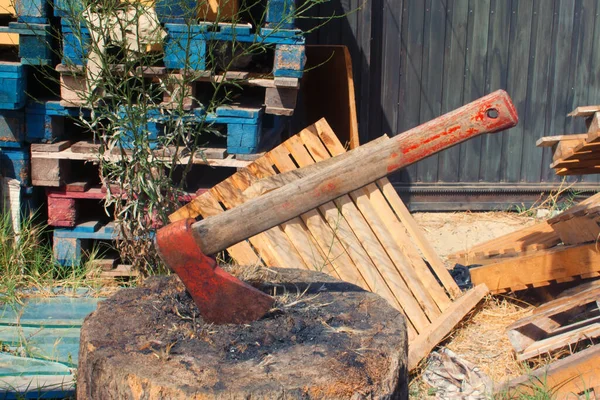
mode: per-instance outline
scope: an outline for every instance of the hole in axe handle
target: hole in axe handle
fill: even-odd
[[[499,113],[497,109],[495,108],[491,108],[486,111],[487,116],[492,119],[495,119],[499,117]]]

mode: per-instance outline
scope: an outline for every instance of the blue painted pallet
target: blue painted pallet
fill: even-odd
[[[84,10],[83,0],[54,0],[54,6],[53,8],[54,12],[54,16],[59,17],[68,17],[79,16]]]
[[[8,27],[0,27],[0,33],[15,33],[19,34],[19,55],[22,64],[29,65],[51,65],[53,62],[53,38],[51,25],[47,24],[40,24],[21,22],[10,22]]]
[[[53,101],[37,102],[31,101],[26,105],[25,114],[27,127],[26,132],[26,141],[30,143],[51,142],[58,140],[63,139],[65,135],[64,128],[65,117],[66,118],[79,116],[80,110],[76,108],[67,108],[62,106],[59,101]],[[3,133],[0,128],[0,135]]]
[[[15,0],[15,9],[18,21],[26,23],[45,24],[49,22],[48,19],[51,14],[50,2],[47,0]]]
[[[53,250],[56,261],[63,266],[70,266],[77,265],[81,260],[85,246],[92,240],[114,240],[118,238],[118,233],[115,229],[114,221],[104,225],[98,221],[88,221],[90,222],[81,223],[72,228],[55,228],[53,238]],[[142,240],[154,240],[154,233],[151,231],[149,237]]]
[[[70,23],[68,20],[63,19],[61,22],[61,30],[63,39],[62,43],[63,47],[62,64],[67,65],[85,65],[91,42],[91,35],[88,28],[79,23],[79,25]]]
[[[20,148],[24,146],[23,142],[25,141],[26,133],[25,112],[21,110],[0,110],[0,147],[5,148],[9,147],[14,148]]]
[[[20,147],[2,147],[0,153],[0,174],[4,177],[13,178],[19,180],[22,186],[30,186],[31,178],[31,163],[29,146],[25,145]],[[9,144],[14,142],[5,142]]]
[[[251,32],[250,26],[244,25],[219,25],[217,31],[211,31],[216,25],[209,23],[200,23],[195,25],[173,24],[165,24],[165,28],[168,34],[164,47],[164,63],[167,68],[174,69],[189,69],[199,71],[210,69],[207,58],[207,45],[209,41],[235,41],[243,43],[263,43],[275,46],[275,57],[272,74],[279,77],[302,78],[305,62],[305,41],[301,30],[275,30],[268,28],[264,28],[255,33]]]
[[[155,0],[155,10],[160,23],[174,23],[183,24],[197,20],[197,9],[198,2],[195,0],[179,0],[175,1],[169,0]]]
[[[283,29],[291,29],[295,27],[295,20],[294,16],[295,10],[295,0],[269,0],[267,4],[266,17],[266,25],[268,28]]]
[[[103,226],[97,220],[79,224],[73,228],[55,228],[53,240],[53,251],[56,261],[63,266],[71,266],[79,264],[81,260],[84,248],[89,240],[112,240],[116,239],[118,235],[114,228],[114,222]]]
[[[139,141],[143,139],[145,144],[149,139],[150,143],[150,148],[154,149],[158,147],[157,139],[164,131],[164,124],[161,123],[161,118],[160,111],[156,109],[151,109],[146,112],[146,117],[143,124],[138,124],[140,119],[134,117],[135,124],[136,126],[127,125],[120,134],[120,144],[125,149],[134,149]],[[122,111],[118,113],[120,117],[124,117],[126,113]]]
[[[277,126],[288,119],[286,117],[269,115],[264,114],[264,107],[249,107],[221,106],[216,108],[215,112],[208,113],[202,108],[196,108],[182,115],[165,115],[153,116],[158,123],[158,126],[165,125],[161,128],[161,132],[168,130],[168,126],[172,123],[178,124],[178,120],[183,120],[187,123],[203,123],[213,125],[225,125],[227,133],[227,152],[230,154],[253,154],[259,152],[261,143],[272,134],[272,128]],[[154,147],[159,146],[157,141]]]
[[[71,368],[63,364],[49,361],[23,357],[19,357],[4,353],[0,353],[0,398],[6,400],[29,399],[62,399],[75,395],[75,376]]]
[[[27,98],[26,90],[27,88],[27,67],[18,62],[0,62],[0,109],[5,110],[16,110],[21,108],[25,105]]]
[[[176,1],[166,0],[157,0],[155,3],[155,8],[159,22],[164,23],[182,24],[198,22],[198,14],[196,9],[198,2],[195,0],[180,0]],[[292,0],[268,0],[266,7],[266,12],[265,21],[269,27],[276,27],[279,29],[292,29],[295,25],[294,15],[295,9],[295,2]],[[57,0],[61,2],[69,0]]]

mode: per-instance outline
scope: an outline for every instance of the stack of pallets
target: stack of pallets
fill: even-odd
[[[27,125],[32,100],[29,96],[29,85],[33,85],[44,74],[43,69],[53,63],[53,53],[51,27],[49,23],[49,3],[44,0],[23,0],[15,2],[4,0],[0,2],[0,172],[2,176],[2,196],[6,210],[12,214],[13,222],[18,223],[20,214],[36,206],[33,195],[34,191],[31,183],[30,144],[40,140],[39,128],[32,122],[29,129]],[[43,95],[43,91],[38,88],[35,92]]]
[[[104,209],[103,200],[106,195],[99,178],[99,146],[76,120],[93,112],[83,100],[87,95],[86,69],[92,36],[83,18],[83,2],[76,0],[18,0],[15,10],[7,0],[0,5],[0,58],[0,80],[0,140],[2,176],[18,179],[27,195],[38,188],[48,206],[48,225],[54,228],[54,250],[56,258],[62,265],[72,265],[81,259],[83,249],[99,241],[111,241],[116,238],[112,218]],[[186,7],[176,7],[169,2],[158,0],[155,9],[162,28],[167,34],[162,46],[152,46],[155,64],[140,68],[143,79],[165,88],[163,96],[149,110],[144,128],[151,140],[167,134],[173,118],[180,118],[188,123],[209,123],[212,130],[219,130],[226,138],[208,138],[206,148],[191,160],[193,164],[230,168],[228,173],[210,172],[222,178],[245,166],[280,142],[294,109],[305,62],[305,41],[302,31],[295,29],[295,21],[290,16],[294,5],[288,0],[270,0],[263,5],[264,18],[232,18],[238,11],[237,1],[228,0],[218,9],[203,10],[199,15],[190,15]],[[242,67],[224,71],[214,64],[210,53],[217,43],[224,46],[233,41],[245,45],[264,43],[266,52]],[[201,96],[216,82],[221,82],[237,94],[235,98],[209,111]],[[119,153],[104,154],[104,158],[119,159],[134,146],[133,139],[124,134]],[[162,148],[157,139],[152,146],[157,155],[164,155],[168,160],[173,148]],[[203,174],[208,183],[196,183],[196,187],[209,186],[219,181]],[[195,78],[185,80],[187,87],[174,87],[184,74]],[[49,80],[55,78],[49,89],[40,90]],[[163,111],[172,109],[183,104],[177,113]],[[185,93],[185,99],[176,98],[174,93]],[[190,159],[183,157],[179,161],[186,164]],[[191,10],[196,2],[190,2]]]
[[[543,137],[538,140],[537,147],[551,147],[553,151],[553,161],[549,167],[555,169],[557,175],[563,176],[570,175],[574,175],[595,174],[600,173],[600,106],[585,106],[577,108],[568,115],[572,117],[584,118],[588,129],[588,133]]]

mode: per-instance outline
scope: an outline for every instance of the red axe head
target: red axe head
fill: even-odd
[[[207,322],[218,324],[235,323],[241,324],[257,320],[266,314],[272,306],[274,299],[266,294],[232,276],[217,266],[215,260],[202,252],[192,233],[191,226],[196,220],[188,219],[173,223],[157,231],[156,244],[160,255],[165,263],[179,276],[198,307],[203,318]]]

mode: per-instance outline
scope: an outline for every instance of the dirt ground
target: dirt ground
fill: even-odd
[[[505,330],[513,322],[529,314],[534,307],[524,300],[509,296],[489,296],[446,341],[443,345],[454,352],[461,358],[475,365],[497,385],[527,372],[527,367],[516,361]],[[440,256],[446,259],[447,255],[457,251],[465,250],[475,244],[492,239],[536,223],[534,218],[506,212],[487,212],[481,213],[461,212],[459,213],[417,213],[413,215]],[[435,391],[425,385],[418,371],[411,384],[411,398],[432,398]]]

